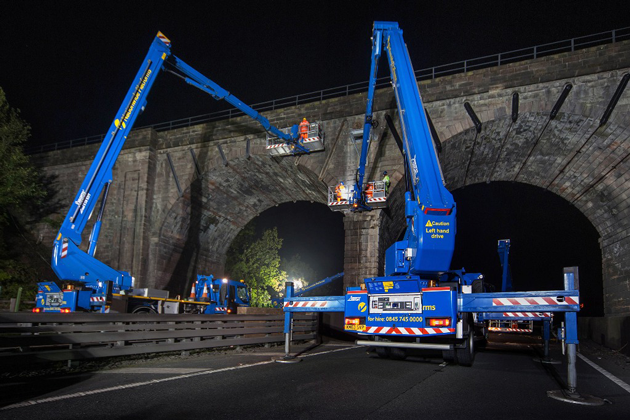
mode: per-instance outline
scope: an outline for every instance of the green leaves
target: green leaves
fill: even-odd
[[[8,213],[11,209],[25,204],[29,202],[35,204],[43,198],[45,193],[38,181],[37,173],[30,163],[28,157],[23,153],[22,146],[30,134],[30,126],[19,117],[19,112],[9,106],[4,92],[0,87],[0,224],[6,224],[8,220]]]
[[[253,239],[253,227],[245,228],[237,237],[229,251],[225,270],[230,273],[230,278],[243,279],[251,290],[251,305],[258,307],[271,306],[271,291],[279,292],[283,287],[286,277],[286,273],[280,269],[281,260],[279,252],[282,246],[282,239],[278,237],[278,233],[276,228],[265,231],[260,239],[252,241],[245,241],[241,234],[247,239]]]
[[[38,274],[35,268],[40,261],[31,259],[39,257],[35,254],[35,244],[25,241],[27,234],[19,223],[27,218],[29,213],[36,213],[46,194],[44,187],[40,184],[37,172],[30,162],[28,157],[23,153],[22,146],[30,134],[30,126],[19,117],[19,111],[10,107],[3,90],[0,87],[0,286],[2,286],[2,297],[12,297],[20,286],[25,288],[25,295],[29,298],[35,294],[36,288],[35,283],[38,279]]]

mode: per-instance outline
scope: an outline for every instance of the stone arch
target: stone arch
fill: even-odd
[[[548,113],[529,112],[522,114],[514,124],[507,115],[484,123],[479,135],[474,129],[464,130],[444,141],[444,152],[441,158],[447,187],[451,190],[482,182],[505,181],[516,181],[540,187],[561,197],[581,211],[599,233],[602,252],[605,314],[618,314],[627,312],[630,307],[630,292],[628,285],[630,270],[622,254],[630,245],[630,229],[628,217],[630,213],[630,195],[625,186],[630,176],[630,147],[627,140],[630,135],[629,127],[613,122],[599,127],[599,121],[587,116],[560,112],[554,121],[549,119]]]
[[[292,201],[306,201],[326,203],[326,187],[312,171],[290,159],[272,159],[265,155],[253,155],[248,158],[243,157],[235,158],[231,155],[227,165],[217,164],[213,165],[199,177],[195,177],[180,197],[176,199],[166,213],[157,238],[159,252],[154,261],[155,287],[167,289],[174,293],[182,293],[196,273],[223,275],[226,252],[233,239],[250,220],[270,207]]]

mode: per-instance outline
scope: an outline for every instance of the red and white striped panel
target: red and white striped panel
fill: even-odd
[[[162,42],[168,46],[172,45],[171,44],[171,41],[163,34],[160,32],[158,32],[157,36]]]
[[[266,146],[266,149],[272,149],[280,147],[287,146],[285,143],[282,143],[278,144],[270,145]]]
[[[303,143],[308,143],[318,141],[320,140],[320,137],[310,137],[312,138],[308,138],[303,141]]]
[[[284,307],[326,307],[328,303],[328,301],[301,301],[299,302],[286,302],[284,303]]]
[[[328,205],[331,206],[343,205],[347,205],[349,203],[346,199],[346,201],[339,201],[329,202]]]
[[[64,241],[62,245],[62,247],[61,258],[65,258],[67,256],[68,250],[68,242],[66,241]]]
[[[493,327],[489,327],[488,329],[489,331],[508,332],[525,332],[529,333],[533,331],[534,330],[529,329],[525,329],[507,328]]]
[[[371,198],[367,200],[368,203],[375,202],[384,202],[386,201],[386,197],[379,197],[375,198]]]
[[[522,298],[493,298],[493,306],[503,306],[518,305],[522,306],[533,305],[579,305],[579,298],[575,297],[566,296],[563,301],[559,301],[556,297],[544,297]]]
[[[369,327],[364,331],[367,333],[384,334],[407,335],[421,335],[442,334],[455,333],[455,328],[420,328],[398,327]]]
[[[215,311],[219,312],[218,311],[226,312],[227,310],[227,308],[225,307],[215,307]]]
[[[536,313],[532,312],[507,312],[502,314],[505,317],[518,317],[522,318],[531,317],[549,318],[553,317],[551,312],[538,313],[537,311]]]
[[[90,302],[95,302],[104,303],[106,300],[106,298],[101,296],[97,297],[90,297]]]

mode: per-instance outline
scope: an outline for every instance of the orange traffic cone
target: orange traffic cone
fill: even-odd
[[[207,301],[208,299],[208,291],[207,284],[204,284],[204,287],[202,297],[202,301]]]
[[[195,290],[197,282],[196,282],[192,285],[190,294],[189,299],[190,300],[195,300],[196,296]]]

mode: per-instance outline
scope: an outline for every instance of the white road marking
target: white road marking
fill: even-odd
[[[602,368],[598,365],[587,358],[580,353],[577,353],[578,358],[579,357],[592,367],[601,373],[605,376],[623,389],[630,394],[630,385],[629,385],[609,372]]]
[[[0,408],[0,411],[23,407],[27,407],[45,403],[71,399],[126,389],[134,388],[166,382],[190,378],[203,375],[207,375],[259,366],[274,363],[274,359],[255,363],[218,369],[212,370],[203,370],[186,374],[170,377],[145,381],[106,388],[57,396],[34,400],[30,400]],[[320,352],[316,353],[303,355],[299,357],[309,357],[358,348],[358,346],[347,347]]]
[[[150,368],[130,367],[128,368],[124,368],[109,370],[98,371],[95,373],[102,374],[182,374],[193,373],[208,370],[208,368]]]

